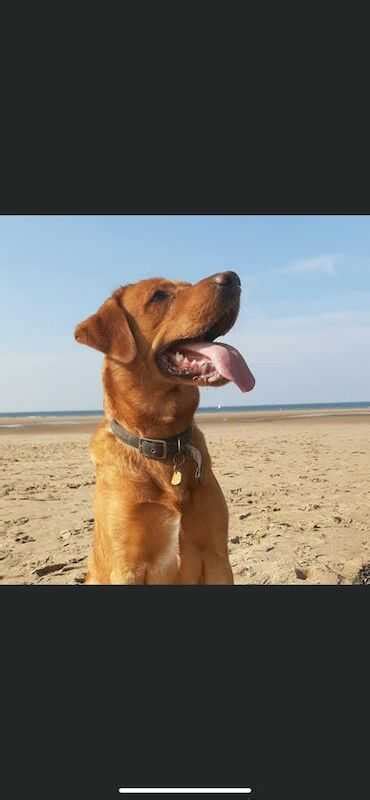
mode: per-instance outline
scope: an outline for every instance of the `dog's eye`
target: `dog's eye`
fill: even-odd
[[[160,302],[165,300],[169,298],[169,293],[163,290],[157,290],[152,296],[150,300],[150,302]]]

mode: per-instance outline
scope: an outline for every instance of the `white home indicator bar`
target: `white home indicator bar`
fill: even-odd
[[[248,794],[252,792],[252,788],[119,788],[119,792],[123,794]]]

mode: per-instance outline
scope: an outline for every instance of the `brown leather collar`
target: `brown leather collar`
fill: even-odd
[[[175,456],[186,453],[186,445],[191,442],[192,428],[190,427],[177,435],[166,439],[153,439],[145,437],[141,438],[129,432],[119,423],[115,420],[111,420],[111,431],[126,444],[138,449],[145,457],[161,461],[172,460]]]

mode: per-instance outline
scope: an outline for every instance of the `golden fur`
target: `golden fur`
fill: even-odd
[[[204,437],[192,419],[199,402],[199,390],[192,381],[164,374],[158,367],[157,355],[164,346],[180,339],[201,337],[213,324],[219,327],[218,335],[224,334],[235,321],[239,308],[239,292],[223,292],[212,276],[194,285],[154,278],[120,288],[90,317],[77,326],[74,338],[105,353],[103,372],[105,418],[92,439],[90,451],[96,467],[95,528],[86,584],[233,584],[233,578],[228,556],[228,510],[222,491],[212,471],[211,462]],[[171,484],[173,463],[149,459],[114,436],[109,427],[112,417],[136,435],[154,438],[168,438],[192,426],[192,443],[202,454],[202,471],[200,480],[195,477],[195,462],[187,456],[182,466],[182,481],[177,487]],[[153,302],[154,292],[166,293],[159,302]],[[221,378],[216,386],[226,382]]]

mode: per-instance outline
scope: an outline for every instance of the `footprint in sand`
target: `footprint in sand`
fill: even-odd
[[[35,542],[36,540],[35,538],[27,534],[21,534],[17,536],[16,535],[15,541],[19,543],[24,543]]]

